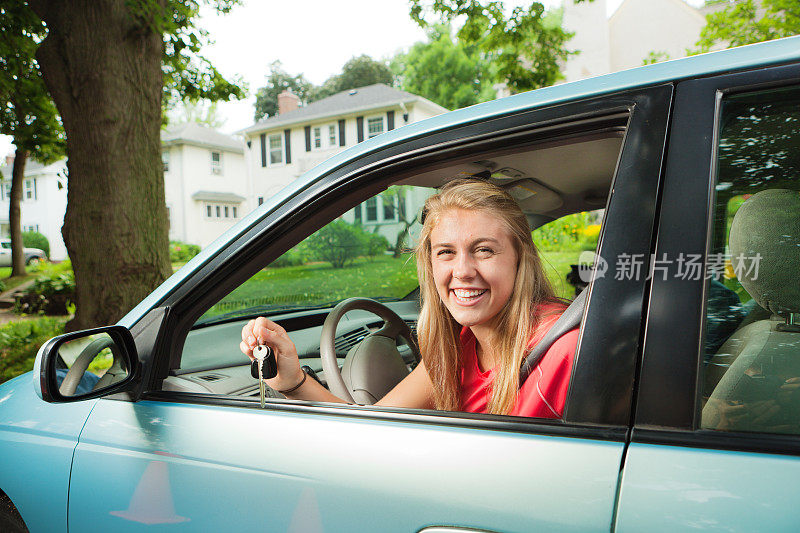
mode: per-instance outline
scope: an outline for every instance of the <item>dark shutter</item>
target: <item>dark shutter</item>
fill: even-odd
[[[307,152],[311,152],[311,127],[309,126],[305,126],[304,130],[305,134],[305,148]]]
[[[387,131],[389,130],[393,130],[394,128],[394,122],[395,112],[392,110],[388,111],[387,112]]]
[[[266,134],[260,134],[261,156],[261,166],[266,168],[267,164],[267,160],[266,141]]]
[[[284,136],[285,152],[286,156],[285,160],[286,164],[291,164],[291,150],[290,137],[291,129],[284,129]]]
[[[361,117],[357,117],[357,142],[362,142],[364,139],[364,118],[363,116]]]
[[[338,119],[339,137],[339,146],[345,146],[346,142],[345,135],[345,121],[344,119],[340,119],[339,121]]]

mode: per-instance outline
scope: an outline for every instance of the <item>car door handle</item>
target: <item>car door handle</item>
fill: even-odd
[[[474,529],[467,527],[438,526],[437,526],[433,526],[431,527],[427,527],[423,529],[420,529],[418,533],[496,533],[487,529]]]

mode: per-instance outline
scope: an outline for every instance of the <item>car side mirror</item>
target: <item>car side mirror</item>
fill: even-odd
[[[34,364],[35,386],[37,394],[45,401],[55,403],[85,400],[120,392],[125,389],[139,373],[139,362],[134,340],[129,330],[122,326],[109,326],[60,335],[46,342],[39,351]]]

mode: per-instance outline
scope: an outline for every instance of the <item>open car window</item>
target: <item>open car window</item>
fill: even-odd
[[[365,297],[379,301],[398,314],[415,336],[420,306],[414,249],[421,226],[420,217],[424,201],[446,182],[457,177],[472,176],[485,179],[506,189],[518,202],[527,216],[546,271],[557,295],[568,301],[585,288],[591,278],[593,253],[597,248],[605,208],[624,138],[624,127],[615,127],[552,139],[498,151],[471,155],[398,174],[396,180],[376,194],[345,204],[332,220],[317,219],[320,225],[291,247],[203,311],[186,337],[178,368],[173,368],[164,383],[164,390],[213,393],[255,398],[259,396],[258,382],[251,376],[249,361],[239,350],[242,327],[252,318],[265,315],[285,328],[296,345],[301,362],[326,386],[321,360],[320,337],[326,316],[337,303],[351,297]],[[335,331],[335,351],[341,368],[349,351],[382,325],[380,318],[368,312],[359,310],[348,312]],[[415,364],[400,341],[398,349],[410,369]],[[269,391],[270,398],[283,398],[277,391]]]

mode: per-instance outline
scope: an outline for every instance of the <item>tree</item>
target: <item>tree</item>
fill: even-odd
[[[280,61],[274,61],[270,66],[270,72],[265,86],[257,90],[254,119],[257,121],[269,116],[275,116],[278,112],[278,95],[285,90],[289,90],[299,97],[300,101],[307,101],[312,85],[304,78],[303,74],[292,76],[283,70],[282,66]]]
[[[700,52],[706,52],[716,45],[722,43],[730,47],[756,43],[800,34],[800,4],[795,0],[739,0],[734,2],[730,0],[709,0],[707,6],[720,6],[721,10],[709,12],[706,16],[706,25],[701,31],[697,45]]]
[[[11,136],[15,146],[9,214],[9,219],[12,254],[12,276],[25,275],[24,247],[21,228],[21,202],[25,167],[29,156],[43,163],[48,164],[64,156],[65,148],[64,134],[56,110],[38,70],[34,55],[39,42],[46,33],[44,25],[20,0],[12,0],[0,7],[0,133]]]
[[[242,90],[224,79],[209,62],[198,55],[206,35],[192,26],[202,3],[212,5],[220,12],[228,12],[237,2],[233,0],[98,0],[91,2],[76,0],[28,0],[28,4],[46,25],[48,33],[35,54],[45,82],[61,116],[67,138],[68,170],[68,202],[62,234],[76,274],[76,315],[66,328],[72,330],[115,322],[171,274],[160,138],[162,103],[180,97],[214,100],[242,96]]]
[[[181,102],[171,109],[168,114],[168,123],[175,124],[195,123],[205,125],[215,129],[221,128],[226,120],[218,115],[217,102],[212,102],[193,100],[186,100]]]
[[[569,54],[565,46],[571,34],[563,30],[555,18],[547,17],[542,2],[531,2],[528,7],[517,6],[508,15],[502,1],[456,0],[433,0],[429,3],[422,0],[411,0],[411,16],[421,27],[427,27],[435,17],[442,22],[465,21],[457,33],[458,40],[467,45],[475,45],[495,64],[497,81],[505,82],[513,92],[521,92],[553,84],[560,76],[559,64],[565,60]]]
[[[366,54],[349,59],[344,65],[340,74],[331,77],[320,86],[313,89],[310,95],[309,101],[315,101],[345,90],[381,83],[391,86],[393,85],[393,73],[385,62],[374,60]]]
[[[493,76],[490,64],[481,57],[476,46],[467,46],[453,41],[449,25],[436,25],[428,33],[428,43],[419,42],[413,45],[407,53],[398,55],[393,62],[402,89],[424,97],[448,109],[456,109],[493,99],[495,95],[492,83]]]

